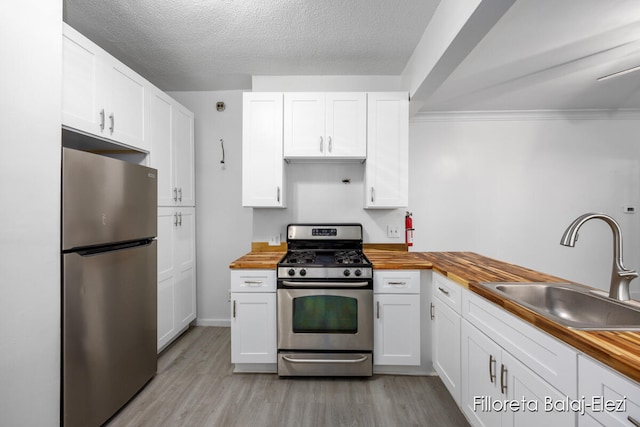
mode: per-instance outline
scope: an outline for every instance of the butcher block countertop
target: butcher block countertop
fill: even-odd
[[[569,329],[477,285],[480,282],[567,282],[567,280],[490,258],[471,252],[410,252],[398,250],[379,249],[372,245],[365,248],[365,254],[376,269],[433,269],[466,288],[482,296],[544,331],[636,381],[640,383],[640,333],[619,331],[580,331]],[[230,269],[275,269],[287,248],[278,247],[270,251],[261,246],[253,246],[251,252],[230,263]]]

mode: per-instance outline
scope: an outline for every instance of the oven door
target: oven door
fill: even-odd
[[[331,289],[277,289],[278,319],[278,350],[348,351],[373,351],[373,291],[369,289]]]

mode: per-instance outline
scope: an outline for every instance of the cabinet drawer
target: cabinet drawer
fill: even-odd
[[[585,398],[585,410],[599,422],[606,426],[634,426],[633,421],[640,424],[640,384],[625,377],[586,356],[581,355],[578,359],[578,396]]]
[[[276,274],[275,270],[231,270],[231,287],[230,285],[231,292],[276,292]]]
[[[383,270],[381,271],[374,271],[374,293],[382,293],[386,294],[390,293],[411,294],[420,294],[420,270]]]
[[[462,305],[461,294],[462,289],[461,286],[451,280],[436,272],[433,272],[433,296],[437,298],[447,305],[457,313],[460,314]]]

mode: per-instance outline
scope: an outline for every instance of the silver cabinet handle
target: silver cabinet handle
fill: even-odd
[[[173,198],[176,203],[177,201],[177,187],[174,187],[173,190]]]
[[[430,303],[430,319],[433,320],[434,320],[435,316],[434,315],[434,304],[432,303]]]
[[[320,151],[321,153],[324,152],[323,142],[323,138],[324,137],[320,136]]]
[[[100,114],[100,130],[103,131],[104,131],[105,125],[105,110],[103,109],[101,109]]]
[[[235,318],[236,318],[236,302],[234,299],[232,306],[233,307],[232,310],[232,317]]]
[[[260,286],[262,285],[263,281],[257,280],[252,281],[250,280],[245,280],[244,283],[249,286],[253,287]]]
[[[289,356],[282,356],[282,358],[288,362],[293,363],[309,363],[328,364],[343,363],[347,363],[351,364],[364,362],[368,360],[368,356],[363,356],[356,359],[301,359],[293,358]]]
[[[328,140],[328,151],[331,152],[332,152],[332,139],[329,135]]]
[[[307,281],[302,282],[283,280],[281,284],[287,287],[310,288],[325,288],[329,286],[343,287],[343,288],[347,287],[351,288],[360,287],[365,287],[369,284],[366,282],[305,282]]]
[[[380,317],[380,306],[379,301],[376,301],[376,318],[379,319]]]
[[[180,201],[181,203],[182,199],[182,189],[181,186],[178,190],[178,201]]]
[[[174,213],[174,226],[176,226],[177,228],[178,224],[178,218],[177,213]]]
[[[494,367],[496,361],[490,353],[489,362],[489,370],[490,382],[493,384],[496,378]]]
[[[375,198],[374,187],[371,187],[371,202],[374,202]]]
[[[501,364],[501,386],[500,384],[501,389],[501,393],[505,394],[506,395],[507,386],[506,381],[506,376],[507,370],[504,364]]]
[[[110,121],[110,125],[109,129],[111,134],[115,133],[114,132],[115,126],[115,120],[114,113],[111,113],[109,116]]]
[[[388,284],[391,285],[397,286],[400,285],[406,285],[406,282],[402,281],[389,281]]]
[[[627,417],[627,418],[634,426],[639,427],[640,427],[640,421],[639,421],[634,418],[630,416]]]
[[[280,202],[280,188],[281,187],[277,186],[277,202]]]
[[[182,215],[181,211],[178,215],[179,219],[179,221],[178,225],[181,226],[182,226]]]
[[[449,291],[446,290],[441,287],[438,287],[439,290],[443,293],[448,296],[449,295]]]

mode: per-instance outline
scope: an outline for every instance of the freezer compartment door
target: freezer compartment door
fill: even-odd
[[[101,425],[121,407],[155,375],[157,367],[156,343],[157,339],[157,277],[156,266],[157,246],[155,240],[147,245],[84,256],[77,253],[63,254],[62,360],[63,398],[63,423],[65,427]]]
[[[157,171],[151,168],[69,148],[63,148],[62,159],[62,250],[68,250],[89,246],[95,246],[115,242],[130,241],[157,236]]]

